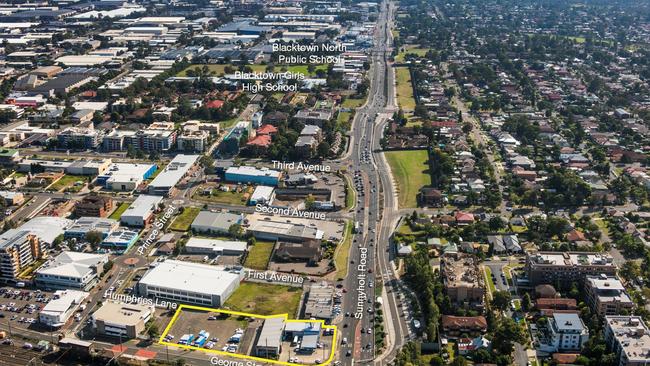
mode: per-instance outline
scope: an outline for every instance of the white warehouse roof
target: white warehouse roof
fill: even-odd
[[[161,262],[144,275],[139,284],[177,290],[210,295],[217,295],[221,296],[226,292],[233,282],[240,282],[239,275],[225,271],[217,267],[211,265],[172,260],[168,260]]]

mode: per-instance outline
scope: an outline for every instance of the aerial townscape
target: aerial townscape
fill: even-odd
[[[648,366],[650,361],[650,0],[0,0],[0,365],[347,366],[467,366]]]

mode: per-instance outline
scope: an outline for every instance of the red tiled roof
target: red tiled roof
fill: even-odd
[[[571,242],[580,241],[585,241],[586,239],[584,233],[578,230],[575,229],[573,230],[567,234],[567,240]]]
[[[442,318],[442,324],[444,329],[469,329],[467,328],[476,329],[487,329],[487,320],[482,316],[466,317],[443,315]]]
[[[455,217],[456,221],[474,221],[474,217],[473,214],[469,213],[465,213],[460,211],[458,212],[456,212]]]
[[[260,135],[267,135],[271,134],[279,132],[278,131],[278,129],[274,126],[270,124],[265,124],[258,128],[257,130],[257,134]]]
[[[256,137],[252,139],[247,142],[247,145],[252,146],[254,146],[267,147],[271,145],[271,137],[268,135],[257,135]]]
[[[206,106],[208,108],[214,109],[218,109],[222,107],[224,103],[223,101],[219,100],[211,100],[213,101],[209,101]]]

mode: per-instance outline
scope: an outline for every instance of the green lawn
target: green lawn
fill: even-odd
[[[346,205],[346,209],[350,209],[354,206],[356,197],[355,191],[353,188],[353,184],[348,181],[346,181],[346,201],[345,199]]]
[[[342,127],[346,131],[350,129],[351,125],[351,117],[352,113],[350,112],[340,112],[340,110],[338,114],[337,121],[338,125]]]
[[[420,48],[414,45],[409,45],[411,46],[407,46],[405,51],[400,52],[395,58],[396,63],[397,62],[401,62],[405,61],[405,56],[408,54],[415,54],[420,57],[424,57],[428,51],[430,49],[426,48]]]
[[[124,212],[127,210],[130,205],[130,203],[124,202],[117,207],[109,217],[111,219],[119,220]]]
[[[345,99],[341,106],[344,108],[357,108],[364,104],[365,99],[346,98],[348,99]]]
[[[226,129],[230,128],[235,125],[238,121],[239,120],[237,116],[233,118],[222,121],[219,122],[220,126],[220,128],[225,130]]]
[[[262,315],[289,314],[290,319],[295,318],[302,292],[300,287],[287,286],[249,282],[242,282],[239,286],[226,302],[223,306],[230,310]]]
[[[276,65],[273,72],[281,72],[284,70],[296,73],[302,73],[309,76],[313,75],[308,72],[308,65]],[[207,66],[212,76],[220,76],[225,74],[225,69],[228,65],[234,69],[232,70],[238,70],[238,66],[230,64],[210,64],[205,66]],[[177,74],[177,76],[182,77],[187,76],[187,72],[190,70],[200,70],[205,65],[192,65]],[[254,72],[261,72],[266,71],[267,65],[254,64],[248,65]],[[320,65],[315,65],[314,76],[318,69],[326,71],[328,66],[325,63]]]
[[[351,221],[346,222],[345,235],[343,242],[337,248],[335,255],[335,266],[337,271],[336,276],[337,279],[346,277],[348,271],[349,253],[352,242],[353,232],[352,234],[353,226]]]
[[[397,88],[397,97],[399,106],[401,106],[404,111],[413,111],[416,105],[413,93],[412,83],[411,80],[409,70],[407,67],[398,67],[395,69]]]
[[[48,187],[50,189],[55,191],[59,191],[68,188],[72,186],[77,182],[82,182],[83,184],[87,183],[88,179],[86,176],[70,175],[65,175]],[[72,189],[78,191],[84,185],[80,185],[78,189]]]
[[[421,187],[431,185],[431,178],[428,172],[428,154],[427,150],[411,150],[407,151],[390,151],[385,153],[387,159],[390,165],[393,176],[397,183],[399,195],[399,208],[406,208],[417,207],[417,195]]]
[[[274,243],[270,242],[257,241],[256,244],[250,247],[249,252],[246,258],[244,265],[245,267],[254,269],[263,270],[267,269],[268,263],[274,247]]]
[[[493,281],[492,280],[491,273],[492,273],[490,268],[486,266],[484,266],[485,276],[485,280],[488,285],[488,289],[490,293],[492,293],[496,291],[496,287]]]
[[[170,229],[176,231],[186,231],[190,229],[191,224],[194,220],[201,210],[201,208],[197,207],[185,207],[182,213],[177,216],[176,217],[170,226]]]

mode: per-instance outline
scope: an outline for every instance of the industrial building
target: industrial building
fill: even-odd
[[[186,175],[192,167],[199,159],[199,155],[189,155],[178,154],[174,158],[165,168],[162,172],[158,174],[154,180],[149,184],[148,189],[149,194],[165,196],[168,196],[174,188]]]
[[[40,312],[38,318],[40,323],[51,328],[58,328],[64,325],[76,311],[84,300],[90,296],[88,292],[72,290],[59,290],[54,293],[54,299],[49,302],[45,306]]]
[[[258,169],[254,167],[246,166],[241,166],[239,167],[231,167],[225,170],[225,178],[227,182],[250,184],[257,184],[271,186],[277,186],[281,177],[282,172],[265,168]]]
[[[226,255],[237,256],[242,255],[247,251],[248,245],[246,241],[230,241],[207,238],[191,237],[186,243],[184,248],[187,254],[198,254],[212,256]]]
[[[229,228],[233,225],[243,223],[243,215],[226,212],[221,212],[201,211],[194,220],[191,225],[191,229],[196,232],[201,233],[213,234],[228,233]]]
[[[46,289],[69,289],[90,290],[99,280],[100,275],[104,272],[104,265],[108,262],[109,258],[107,254],[92,254],[69,251],[65,251],[54,258],[50,259],[37,270],[35,280],[37,286]]]
[[[273,187],[260,185],[256,187],[250,198],[248,203],[251,205],[261,204],[268,205],[272,204],[272,200],[273,194],[275,188]]]
[[[282,342],[285,325],[285,319],[279,317],[277,318],[269,318],[265,320],[259,335],[255,348],[255,354],[259,357],[270,358],[280,355]]]
[[[163,201],[163,197],[147,195],[140,195],[129,207],[122,215],[120,218],[122,224],[133,227],[143,227],[150,223],[154,219],[154,214],[158,208],[158,205]]]
[[[168,259],[164,262],[160,262],[146,273],[139,282],[137,286],[138,293],[144,297],[158,298],[176,302],[207,306],[218,307],[223,304],[239,285],[242,275],[226,271],[215,266]]]
[[[335,294],[334,287],[315,284],[310,286],[305,303],[304,318],[309,319],[314,318],[324,320],[328,323],[334,318],[333,308],[334,304],[334,292]]]
[[[103,174],[97,177],[96,181],[98,185],[101,185],[107,189],[115,191],[132,191],[134,190],[147,179],[149,179],[155,172],[158,167],[154,164],[148,164],[138,163],[134,164],[124,163],[112,163]]]
[[[108,301],[103,303],[101,307],[91,315],[91,319],[93,326],[96,330],[97,334],[108,336],[119,337],[123,339],[132,339],[138,337],[145,329],[145,325],[154,315],[155,309],[153,305],[145,304],[126,304],[112,301]]]

